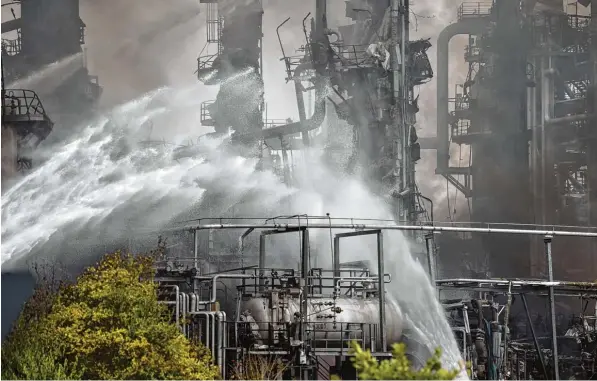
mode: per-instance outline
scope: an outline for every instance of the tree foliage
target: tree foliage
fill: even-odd
[[[284,373],[288,367],[288,364],[283,362],[280,358],[273,356],[269,356],[253,355],[249,354],[242,359],[234,363],[232,370],[231,379],[234,380],[277,380],[282,379]]]
[[[411,364],[406,355],[406,347],[404,343],[397,343],[392,346],[392,358],[378,362],[369,351],[364,351],[357,342],[351,343],[353,356],[351,359],[360,379],[369,380],[453,380],[458,374],[459,370],[447,370],[443,368],[440,360],[441,356],[441,349],[438,348],[422,369],[414,369]]]
[[[189,342],[171,321],[164,305],[158,303],[157,286],[153,281],[152,261],[150,256],[130,256],[118,252],[107,256],[95,266],[88,269],[71,285],[61,285],[55,293],[49,293],[47,287],[40,287],[28,303],[2,347],[2,378],[7,379],[213,379],[218,375],[218,368],[213,366],[209,352],[204,348]]]

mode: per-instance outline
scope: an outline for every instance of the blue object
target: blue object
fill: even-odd
[[[19,316],[26,301],[30,298],[33,293],[35,285],[35,280],[31,273],[27,271],[21,271],[17,272],[2,272],[0,276],[1,282],[1,333],[3,341],[10,331],[14,323]]]

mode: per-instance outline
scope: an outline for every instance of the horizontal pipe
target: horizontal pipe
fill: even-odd
[[[309,276],[306,278],[310,279],[333,280],[338,280],[354,282],[367,281],[373,281],[377,282],[380,278],[376,276],[371,277],[328,277]],[[391,278],[390,274],[385,274],[384,278],[384,282],[387,283],[391,283]]]
[[[552,125],[565,124],[574,122],[579,121],[590,120],[595,119],[595,115],[593,114],[580,114],[578,115],[571,115],[562,117],[552,118],[545,118],[545,121],[546,125]]]
[[[315,129],[321,126],[326,116],[326,102],[325,89],[327,81],[319,78],[315,83],[316,100],[314,110],[312,117],[308,119],[279,126],[264,129],[254,132],[232,136],[232,140],[241,141],[250,138],[265,139],[278,138],[284,136],[307,132]],[[313,65],[309,64],[300,64],[295,71],[295,77],[299,77],[296,73],[304,70],[311,69]]]
[[[565,287],[567,286],[576,287],[580,289],[584,287],[590,288],[593,287],[597,287],[597,283],[593,282],[578,282],[556,281],[528,280],[515,280],[491,279],[480,279],[458,278],[453,279],[445,279],[437,280],[435,284],[442,286],[449,286],[448,283],[463,283],[502,286],[509,286],[510,284],[515,287],[523,286],[544,287]]]
[[[397,225],[353,224],[323,224],[317,223],[308,225],[307,229],[350,229],[361,230],[365,229],[378,230],[422,231],[435,232],[458,232],[512,234],[537,235],[543,236],[547,235],[558,236],[597,237],[597,229],[593,232],[584,232],[560,230],[533,230],[525,229],[493,228],[449,227],[418,225]],[[305,225],[291,224],[196,224],[165,230],[169,231],[195,230],[216,229],[246,229],[250,228],[259,229],[294,229],[305,228]]]
[[[231,279],[236,279],[251,278],[255,279],[260,278],[255,275],[241,274],[217,274],[212,277],[198,276],[194,277],[194,279],[203,280],[212,280],[212,293],[211,297],[209,301],[197,301],[198,305],[204,305],[208,304],[215,303],[217,298],[216,293],[217,295],[217,287],[216,282],[217,284],[218,279],[222,278]]]

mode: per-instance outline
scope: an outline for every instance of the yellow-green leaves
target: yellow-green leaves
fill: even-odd
[[[360,379],[371,380],[453,380],[458,374],[457,370],[450,371],[442,368],[440,359],[441,357],[441,350],[437,349],[432,357],[428,360],[426,365],[420,370],[414,369],[406,356],[406,349],[405,344],[401,343],[392,345],[392,358],[378,362],[369,351],[363,351],[357,342],[351,343],[353,356],[352,361]]]
[[[158,303],[156,284],[152,281],[152,260],[146,256],[136,257],[114,253],[106,256],[103,260],[80,276],[74,284],[60,288],[53,297],[51,308],[44,315],[31,319],[27,309],[33,308],[30,302],[2,347],[2,378],[10,379],[215,379],[218,374],[218,368],[212,365],[209,353],[189,342],[170,321],[164,306]]]

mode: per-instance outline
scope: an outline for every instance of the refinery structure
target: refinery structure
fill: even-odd
[[[199,0],[205,35],[192,80],[217,92],[215,98],[193,106],[206,138],[221,141],[218,151],[255,161],[257,172],[271,174],[283,186],[299,190],[273,206],[248,197],[233,200],[208,188],[197,205],[185,206],[183,214],[154,229],[126,228],[117,242],[134,252],[143,250],[151,239],[166,237],[167,249],[155,266],[161,301],[169,307],[174,322],[185,335],[208,346],[225,380],[235,363],[251,356],[280,359],[285,365],[283,379],[356,379],[350,356],[350,343],[356,341],[378,359],[391,357],[391,344],[403,341],[413,365],[422,366],[437,346],[444,348],[444,361],[466,370],[471,379],[596,379],[597,373],[597,29],[590,0],[577,0],[571,5],[558,0],[498,0],[460,4],[451,10],[454,22],[446,24],[435,39],[413,37],[416,0],[313,0],[304,5],[306,12],[282,15],[274,31],[263,30],[269,7],[261,0]],[[80,16],[79,0],[2,2],[2,221],[4,225],[6,191],[11,196],[48,161],[30,159],[59,130],[73,132],[82,121],[94,117],[103,88],[87,68],[85,56],[85,24]],[[304,175],[315,166],[326,167],[326,173],[357,178],[384,208],[386,217],[341,215],[311,215],[296,208]],[[298,121],[267,108],[264,75],[264,34],[272,32],[285,70],[279,74],[294,91]],[[66,79],[41,95],[24,79],[65,58],[77,62]],[[424,194],[426,179],[419,172],[423,156],[432,157],[435,176],[445,179],[451,190],[443,199]],[[457,191],[468,210],[449,221],[437,221],[438,208]],[[282,37],[291,17],[300,19],[299,44],[294,47]],[[434,136],[418,137],[420,115],[435,115]],[[420,88],[434,85],[438,102],[432,108],[419,100]],[[449,79],[457,60],[466,64],[465,82],[452,86]],[[141,147],[166,147],[167,142],[136,135]],[[456,54],[449,43],[461,35],[468,38],[464,51]],[[198,147],[190,146],[176,148],[188,156]],[[152,130],[150,116],[139,124]]]

